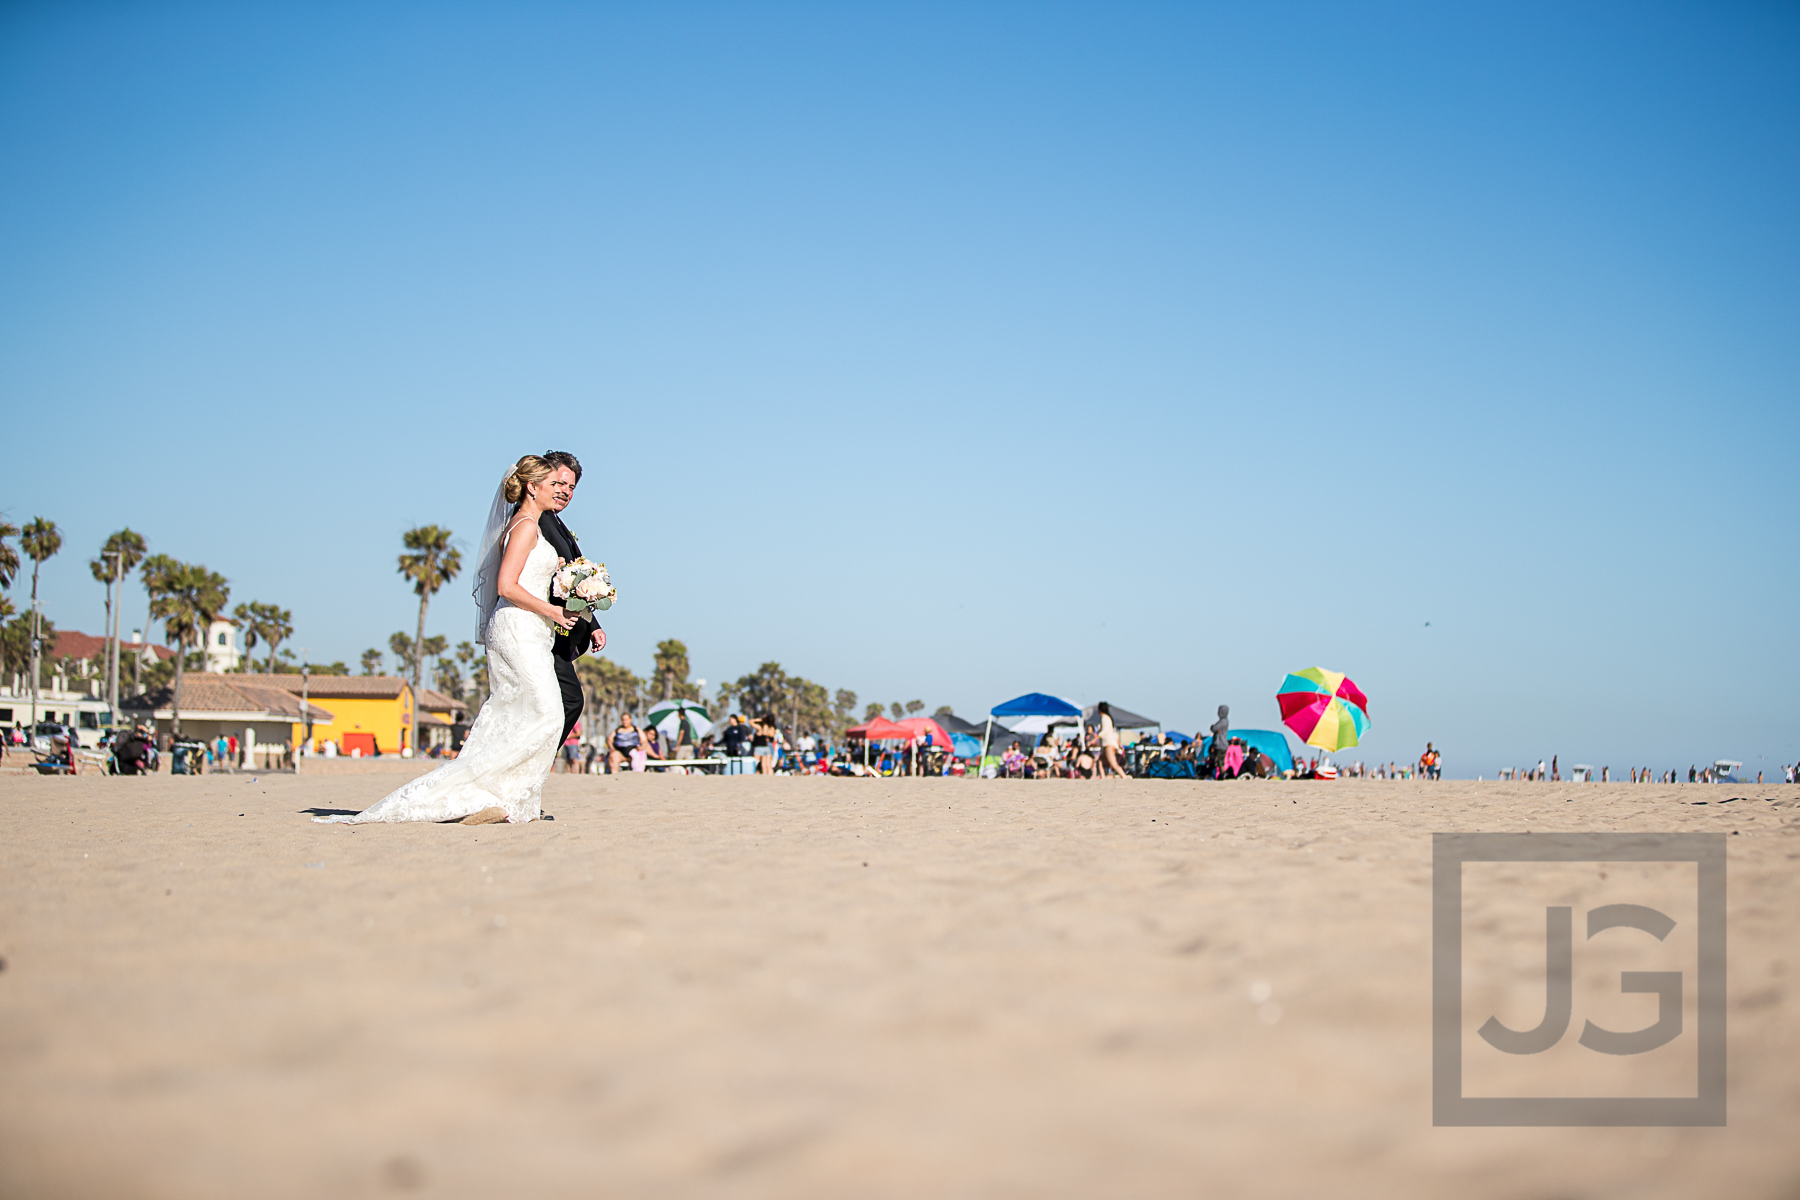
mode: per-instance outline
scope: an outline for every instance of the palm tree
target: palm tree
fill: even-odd
[[[646,700],[645,683],[627,668],[602,656],[595,655],[581,657],[576,663],[576,674],[584,689],[584,717],[597,712],[603,719],[600,724],[609,723],[617,713],[638,710],[641,700]],[[601,731],[590,726],[590,736]]]
[[[245,657],[249,658],[251,652],[262,638],[263,626],[261,610],[263,606],[259,602],[239,603],[233,612],[232,617],[244,631]]]
[[[171,729],[174,736],[180,736],[180,709],[187,644],[201,645],[209,625],[227,605],[230,587],[224,577],[198,564],[183,564],[166,555],[157,555],[145,560],[141,576],[150,595],[150,615],[164,622],[166,642],[173,638],[175,652]]]
[[[142,560],[147,549],[144,537],[127,527],[109,536],[97,557],[89,563],[93,577],[107,587],[107,653],[106,672],[109,704],[116,714],[118,703],[119,665],[118,635],[119,609],[122,605],[122,586],[124,579]]]
[[[281,642],[292,637],[294,630],[291,611],[283,609],[271,603],[263,606],[264,636],[268,644],[268,672],[272,674],[276,671],[277,649]]]
[[[470,687],[469,696],[471,712],[478,711],[487,694],[487,668],[483,651],[478,649],[473,642],[464,641],[457,644],[455,655],[457,663],[463,668],[467,669]]]
[[[382,652],[374,648],[369,648],[362,653],[361,660],[362,674],[366,676],[374,676],[378,673],[382,663]]]
[[[408,552],[398,556],[398,572],[412,582],[420,601],[415,649],[425,642],[425,625],[430,597],[460,572],[460,552],[451,546],[452,532],[434,525],[409,529],[403,536],[403,543]],[[418,699],[422,685],[423,654],[415,653],[412,659],[412,679],[413,703],[409,746],[416,754],[418,745]]]
[[[18,527],[0,518],[0,589],[10,588],[19,568],[20,562],[17,549],[9,544],[10,540],[19,536],[20,531]]]
[[[246,604],[238,604],[232,615],[245,630],[246,658],[259,640],[268,645],[267,672],[273,674],[276,670],[277,649],[281,641],[292,636],[293,630],[290,611],[282,609],[276,605],[253,601]]]
[[[36,517],[23,528],[20,538],[21,549],[33,560],[32,591],[32,605],[33,619],[31,648],[32,712],[32,724],[36,725],[39,699],[39,677],[41,660],[42,622],[38,599],[39,568],[42,562],[60,551],[62,538],[54,523],[40,517]]]
[[[690,668],[687,648],[683,642],[675,639],[667,639],[657,644],[653,658],[655,676],[661,700],[678,699],[697,699],[697,690],[688,680]]]

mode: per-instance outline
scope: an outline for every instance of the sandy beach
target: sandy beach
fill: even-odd
[[[550,820],[523,826],[315,826],[302,810],[364,808],[402,776],[349,769],[306,777],[0,778],[0,1197],[720,1196],[1787,1197],[1800,1188],[1791,974],[1800,960],[1800,788],[1341,782],[1336,784],[552,777],[545,791]],[[1433,1128],[1431,1103],[1431,833],[1452,830],[1706,830],[1730,835],[1729,1124],[1723,1128]],[[1543,1008],[1539,962],[1495,993]]]

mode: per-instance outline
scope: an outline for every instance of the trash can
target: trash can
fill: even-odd
[[[200,743],[192,741],[174,742],[171,748],[171,775],[189,774],[194,775],[200,774],[205,755],[205,747]]]

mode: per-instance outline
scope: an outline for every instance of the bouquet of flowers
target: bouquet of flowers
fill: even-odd
[[[580,557],[559,567],[552,579],[552,598],[563,602],[565,612],[576,615],[591,609],[601,611],[609,610],[617,594],[604,563],[596,564]]]

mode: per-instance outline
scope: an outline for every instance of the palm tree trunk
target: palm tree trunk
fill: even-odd
[[[418,737],[419,710],[421,694],[424,634],[429,596],[421,592],[417,633],[413,649],[412,692],[410,746],[415,757],[419,754]]]
[[[38,601],[38,576],[39,560],[34,558],[32,586],[32,631],[31,652],[32,724],[34,728],[38,721],[41,625]]]
[[[115,728],[119,721],[118,715],[121,666],[120,662],[119,629],[122,605],[122,583],[121,558],[115,556],[113,588],[116,602],[109,607],[110,615],[108,660],[109,672],[109,704]]]
[[[179,739],[181,731],[181,716],[180,709],[184,672],[185,646],[185,636],[178,635],[176,648],[175,667],[171,710],[172,714],[171,725],[172,737]]]

